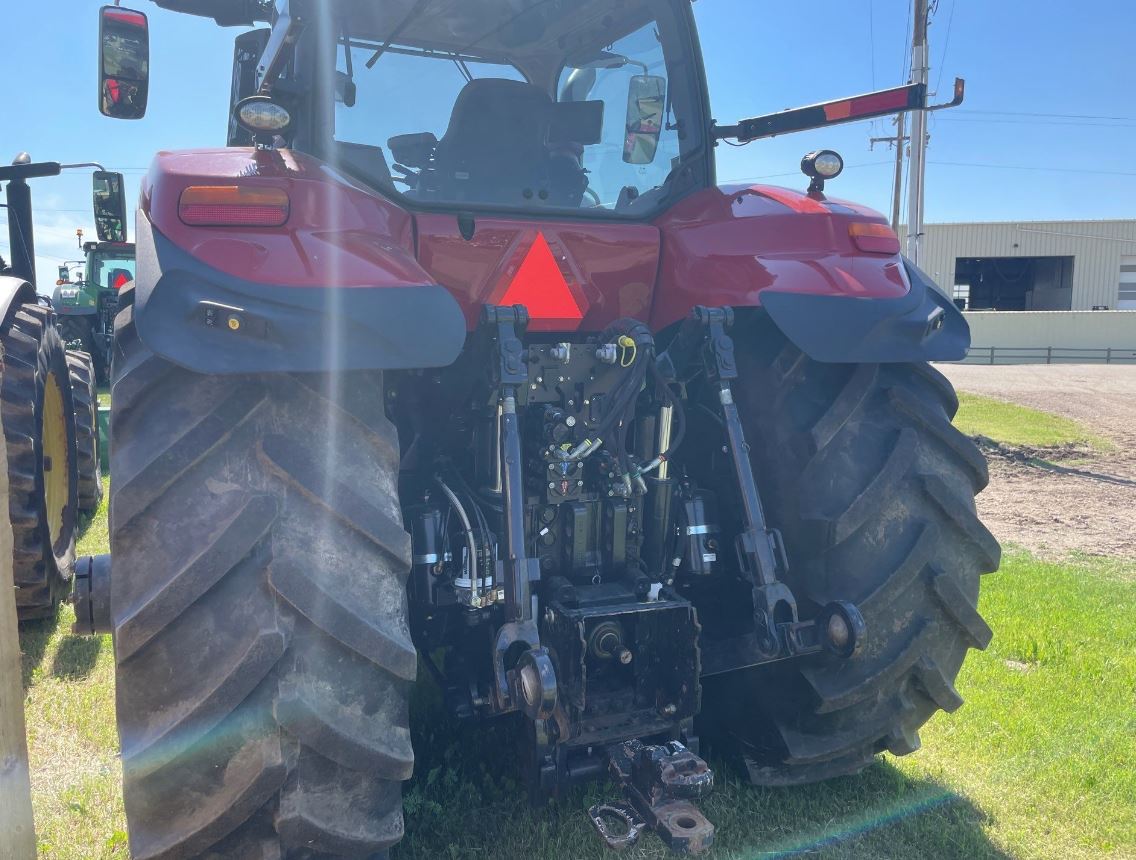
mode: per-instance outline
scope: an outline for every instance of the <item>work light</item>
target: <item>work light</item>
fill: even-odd
[[[257,95],[244,99],[237,104],[234,112],[238,123],[244,128],[255,135],[283,133],[290,125],[293,120],[288,110],[267,96]]]
[[[801,166],[802,171],[811,178],[825,180],[834,179],[842,172],[844,165],[842,157],[836,152],[832,150],[818,150],[808,154],[802,159]]]

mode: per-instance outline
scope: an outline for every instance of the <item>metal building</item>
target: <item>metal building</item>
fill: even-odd
[[[1094,221],[956,223],[926,225],[922,268],[969,310],[1097,310],[1136,309],[1136,220],[1098,220]]]

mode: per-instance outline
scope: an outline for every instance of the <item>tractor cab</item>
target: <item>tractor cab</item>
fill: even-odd
[[[83,245],[86,256],[86,282],[99,290],[119,290],[134,280],[135,264],[134,244],[121,242],[90,242]]]

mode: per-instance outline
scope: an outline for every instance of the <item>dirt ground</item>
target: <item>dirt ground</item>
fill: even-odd
[[[978,509],[985,523],[1004,544],[1018,544],[1043,557],[1058,558],[1074,552],[1136,559],[1136,366],[1050,365],[993,366],[967,365],[938,365],[959,390],[986,395],[1072,418],[1115,444],[1115,451],[1090,457],[1059,451],[1035,459],[1013,451],[989,450],[991,484],[978,498]]]

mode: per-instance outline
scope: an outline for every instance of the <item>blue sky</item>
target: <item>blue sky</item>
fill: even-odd
[[[955,74],[968,79],[967,104],[932,117],[926,205],[927,221],[1003,220],[1136,217],[1136,68],[1130,43],[1136,28],[1136,4],[1085,0],[940,0],[931,26],[932,80],[946,100]],[[136,200],[140,179],[155,150],[223,145],[234,29],[218,29],[211,21],[167,12],[141,0],[132,0],[151,20],[152,78],[149,116],[133,123],[101,118],[96,107],[97,0],[13,0],[4,13],[6,39],[0,65],[6,85],[0,156],[5,162],[24,149],[38,160],[97,161],[126,173],[129,199]],[[695,7],[707,63],[714,114],[721,122],[905,83],[910,0],[815,0],[811,3],[764,0],[697,0]],[[893,157],[884,144],[871,151],[867,138],[893,133],[889,119],[794,135],[719,151],[719,180],[750,179],[803,188],[798,162],[803,153],[822,146],[840,150],[849,168],[829,187],[830,193],[890,211]],[[74,230],[81,226],[92,239],[88,171],[36,182],[38,270],[42,289],[52,282],[57,263],[77,256]],[[7,227],[1,227],[0,252],[7,258]]]

